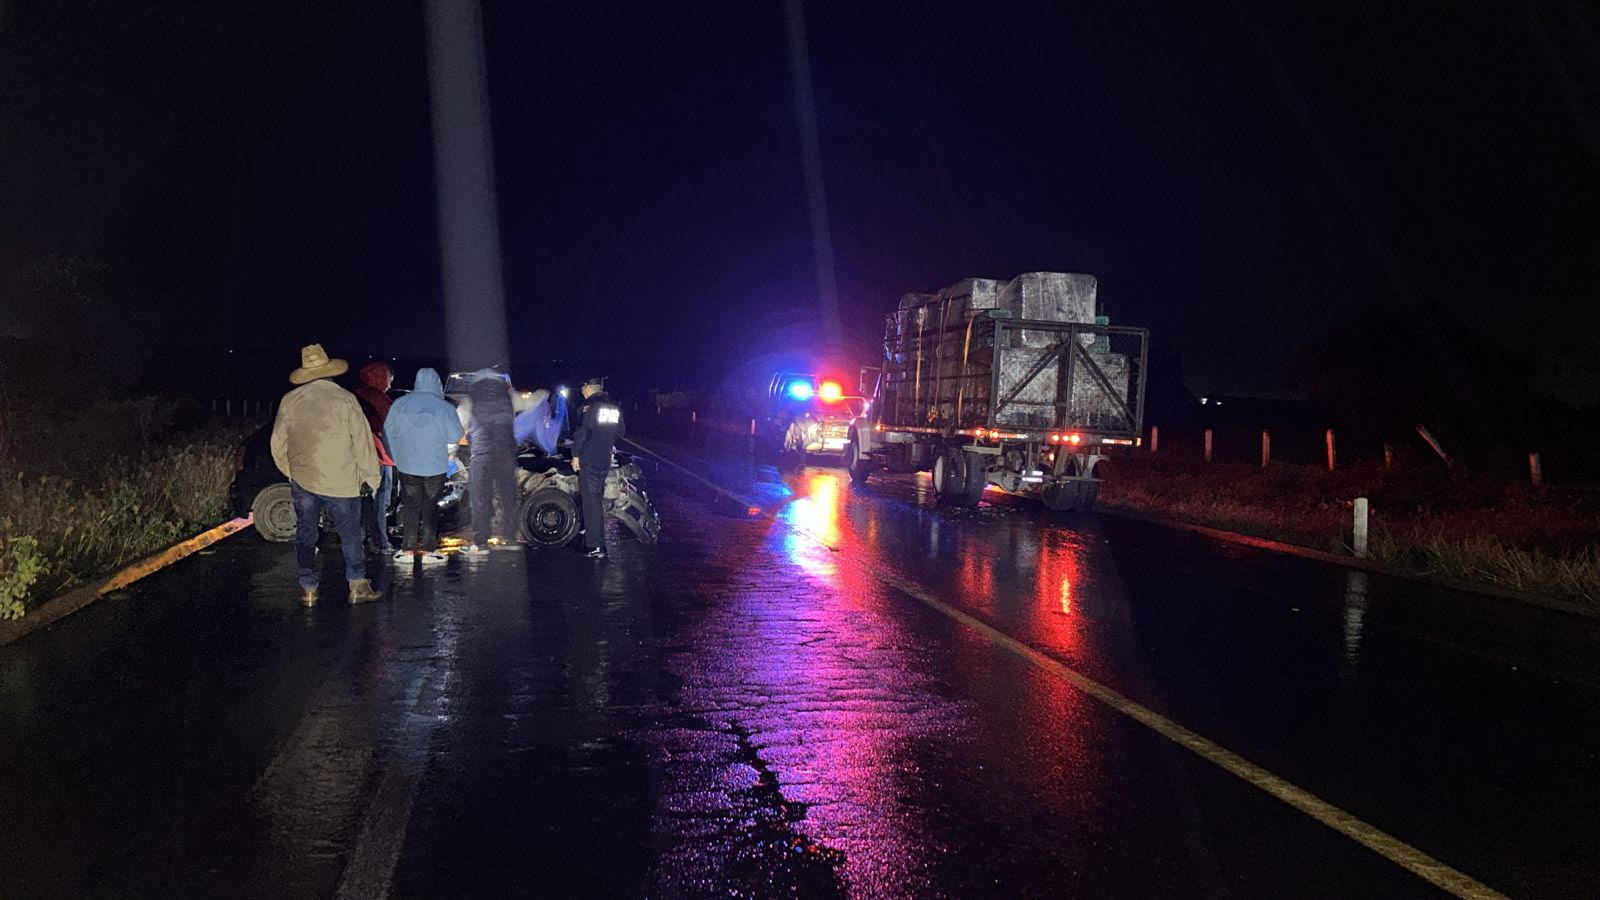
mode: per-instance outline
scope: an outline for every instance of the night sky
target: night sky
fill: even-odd
[[[1430,322],[1453,317],[1519,350],[1537,349],[1594,371],[1600,273],[1600,21],[1580,3],[1238,3],[806,4],[805,12],[840,301],[849,337],[870,350],[896,298],[972,275],[1003,277],[1040,269],[1093,272],[1114,323],[1144,325],[1181,352],[1190,388],[1211,393],[1279,394],[1299,350],[1369,306]],[[21,273],[51,254],[94,262],[118,339],[157,347],[216,343],[293,350],[312,339],[350,356],[440,353],[443,347],[423,10],[417,2],[0,1],[0,281],[7,331],[35,336],[50,329],[22,298]],[[803,342],[821,333],[783,1],[676,4],[490,2],[484,8],[509,327],[516,358],[636,359],[666,365]]]

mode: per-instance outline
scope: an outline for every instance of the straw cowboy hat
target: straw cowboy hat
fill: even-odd
[[[320,343],[304,346],[301,351],[302,365],[290,374],[289,379],[292,384],[302,385],[318,379],[338,376],[349,370],[347,361],[340,359],[330,359]]]

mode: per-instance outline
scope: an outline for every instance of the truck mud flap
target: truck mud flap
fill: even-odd
[[[1099,479],[1065,479],[1045,487],[1040,496],[1044,507],[1054,511],[1085,511],[1093,508],[1097,499]]]

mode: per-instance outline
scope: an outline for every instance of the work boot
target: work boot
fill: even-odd
[[[513,550],[518,549],[518,544],[513,540],[509,538],[499,537],[491,537],[488,542],[488,545],[491,550]]]
[[[463,547],[459,552],[465,555],[478,555],[487,553],[489,548],[487,544],[479,544],[475,543]]]
[[[608,553],[605,547],[601,546],[587,551],[582,555],[586,558],[593,559],[599,559],[603,560],[608,558]]]
[[[318,587],[301,588],[300,600],[302,607],[310,607],[316,605],[318,598]]]
[[[353,605],[371,602],[382,598],[382,594],[373,588],[368,578],[349,582],[349,601]]]

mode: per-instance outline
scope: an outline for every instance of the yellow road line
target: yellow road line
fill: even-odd
[[[1471,900],[1503,900],[1504,895],[1483,883],[1219,745],[962,610],[930,594],[914,583],[878,568],[862,566],[868,574],[959,623],[977,631],[996,644],[1055,675],[1083,693],[1351,839],[1454,896]],[[629,440],[634,446],[724,495],[748,501],[661,455]],[[806,535],[832,551],[840,551],[819,536],[762,510],[762,514],[784,527]]]

